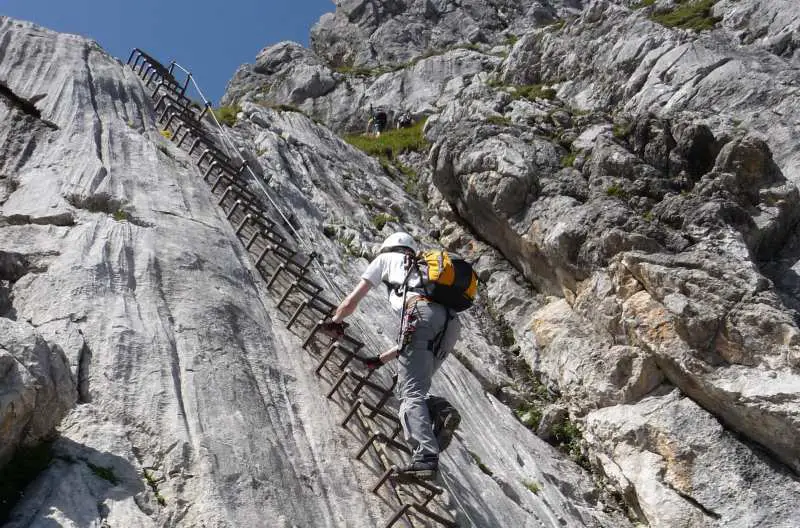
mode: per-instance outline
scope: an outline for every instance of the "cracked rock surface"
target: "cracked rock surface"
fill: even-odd
[[[427,245],[441,245],[472,260],[482,282],[478,305],[461,319],[461,338],[433,385],[463,413],[461,428],[441,464],[452,493],[449,509],[464,526],[794,527],[800,514],[800,279],[800,219],[797,126],[799,9],[791,0],[719,0],[702,13],[710,29],[696,31],[657,22],[682,2],[467,0],[343,0],[312,29],[312,50],[287,42],[266,48],[233,76],[223,102],[240,106],[234,127],[226,129],[297,231],[296,244],[315,251],[337,290],[349,291],[383,237],[402,227]],[[159,134],[146,93],[132,73],[87,40],[0,17],[0,313],[7,338],[0,337],[2,447],[0,458],[57,431],[52,460],[13,512],[12,526],[221,526],[375,526],[391,516],[391,508],[368,492],[377,475],[347,456],[356,449],[294,335],[285,331],[281,316],[190,160]],[[336,135],[364,130],[370,104],[425,120],[419,147],[371,158]],[[368,296],[354,320],[374,351],[391,344],[396,324],[380,294]]]
[[[22,22],[0,17],[0,75],[14,98],[1,98],[0,277],[2,456],[9,459],[17,445],[53,436],[49,464],[25,490],[5,526],[258,526],[371,527],[387,521],[394,509],[370,491],[379,474],[351,456],[360,446],[339,424],[343,410],[325,398],[326,386],[313,374],[315,360],[302,351],[300,338],[289,331],[221,209],[189,159],[159,133],[147,94],[135,74],[84,38],[59,34]],[[487,326],[472,316],[464,320],[463,338],[436,387],[464,411],[462,429],[441,464],[460,502],[446,505],[461,523],[482,526],[576,525],[614,527],[628,525],[625,517],[596,505],[597,493],[590,478],[530,431],[463,365],[496,351]],[[311,244],[341,288],[350,288],[367,262],[360,255],[385,235],[371,221],[377,211],[416,219],[420,207],[377,162],[344,143],[328,129],[295,112],[279,112],[246,103],[233,136],[259,164],[268,188],[302,231],[296,245]],[[358,317],[372,345],[389,347],[394,323],[380,295],[370,296]],[[500,371],[488,372],[497,387],[506,382]],[[424,226],[414,226],[415,233],[425,237]],[[497,430],[507,432],[499,444]],[[514,270],[497,263],[510,276]]]
[[[433,236],[439,244],[473,258],[484,287],[476,323],[494,338],[491,350],[457,349],[458,358],[531,429],[556,444],[566,424],[577,424],[584,436],[580,451],[595,477],[634,521],[654,526],[792,526],[800,512],[800,453],[796,439],[800,430],[799,249],[797,108],[800,11],[793,1],[720,0],[701,13],[709,28],[699,31],[658,21],[691,3],[674,1],[486,2],[342,2],[314,28],[311,51],[285,43],[261,51],[255,65],[244,65],[230,83],[225,101],[293,106],[342,133],[362,130],[369,104],[425,118],[426,148],[388,160],[387,172],[402,180],[403,167],[412,166],[419,178],[422,224],[401,216],[402,227]],[[324,90],[286,90],[324,78]],[[364,228],[356,218],[344,227],[358,232]],[[743,483],[741,496],[728,485]],[[455,25],[449,9],[460,15]]]

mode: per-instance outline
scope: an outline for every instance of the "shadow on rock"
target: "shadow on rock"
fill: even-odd
[[[58,527],[66,524],[76,526],[97,526],[109,515],[110,509],[114,504],[145,491],[145,485],[137,468],[124,458],[92,448],[65,438],[58,438],[49,444],[43,444],[31,450],[22,450],[0,473],[0,479],[4,482],[12,475],[18,488],[0,499],[7,500],[7,504],[0,504],[0,524],[5,528],[36,526],[40,528]],[[19,469],[24,468],[29,472],[25,476]]]

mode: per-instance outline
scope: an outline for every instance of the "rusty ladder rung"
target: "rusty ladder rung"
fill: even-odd
[[[398,431],[401,429],[400,420],[398,416],[389,412],[382,408],[385,403],[386,402],[376,405],[371,404],[362,397],[358,397],[355,401],[345,418],[340,425],[345,427],[349,421],[355,414],[355,413],[365,407],[369,412],[366,416],[369,420],[374,420],[375,416],[381,416],[391,421],[395,426],[395,432],[390,439],[393,440]]]
[[[459,528],[459,524],[444,517],[430,510],[425,505],[415,504],[410,505],[421,514],[448,528]]]
[[[356,460],[359,460],[374,443],[376,441],[380,441],[388,444],[398,450],[411,455],[411,450],[406,446],[395,439],[401,430],[403,429],[398,426],[393,431],[391,435],[389,436],[382,432],[373,432],[355,456]]]
[[[333,395],[337,392],[340,386],[344,383],[347,378],[351,373],[351,369],[345,369],[337,380],[332,387],[326,396],[327,399],[332,399]]]
[[[406,515],[411,506],[405,503],[402,503],[401,506],[393,515],[387,522],[384,526],[384,528],[390,528],[401,518]]]
[[[256,195],[241,183],[235,179],[226,174],[222,171],[220,171],[211,188],[212,193],[216,192],[217,188],[222,184],[226,183],[230,186],[236,187],[241,196],[255,205],[261,205],[259,200]]]
[[[351,394],[353,398],[358,397],[361,390],[365,387],[369,388],[384,396],[388,394],[390,398],[394,387],[386,387],[374,382],[369,379],[375,371],[369,371],[366,377],[351,371],[351,376],[358,382],[355,389],[353,390]]]
[[[287,328],[291,328],[306,307],[315,311],[324,317],[331,317],[337,306],[318,296],[312,296],[312,297],[303,301],[298,307],[287,324]],[[304,343],[304,349],[305,347],[305,341]]]
[[[209,165],[213,164],[214,162],[223,170],[229,173],[231,176],[236,177],[243,173],[247,165],[245,161],[238,167],[233,166],[231,158],[215,146],[214,146],[203,151],[196,164],[198,167],[202,167],[202,163],[210,158]]]
[[[399,417],[395,414],[387,411],[384,408],[388,401],[396,385],[397,378],[394,376],[392,385],[385,395],[377,403],[373,404],[365,400],[363,405],[371,412],[366,417],[374,420],[376,416],[381,416],[399,425],[400,421]]]
[[[345,370],[353,359],[359,358],[356,352],[347,349],[339,340],[334,340],[329,346],[325,354],[316,367],[315,372],[318,376],[321,375],[321,371],[336,351],[343,352],[345,356],[344,360],[339,365],[339,370]]]

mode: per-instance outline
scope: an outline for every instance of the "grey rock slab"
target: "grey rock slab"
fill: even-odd
[[[49,438],[55,427],[77,401],[76,383],[71,374],[65,355],[59,347],[49,343],[28,323],[14,321],[0,317],[0,386],[2,390],[0,397],[0,463],[6,463],[20,445],[31,446]]]
[[[707,116],[720,126],[723,118],[728,117],[755,129],[766,136],[779,164],[789,179],[796,182],[798,151],[792,138],[796,121],[798,65],[791,52],[776,55],[755,43],[742,46],[741,41],[748,42],[746,29],[737,31],[738,35],[723,31],[696,33],[664,27],[647,19],[650,9],[631,10],[607,1],[598,1],[559,31],[543,31],[525,36],[515,46],[503,67],[504,78],[509,82],[560,82],[559,95],[583,108],[619,108],[635,113],[647,111],[670,117],[688,111]],[[787,35],[790,43],[796,27],[798,13],[785,3],[754,2],[719,2],[714,8],[715,15],[722,17],[722,27],[746,26],[745,18],[752,21],[766,41],[774,34]],[[766,30],[773,21],[780,29]]]
[[[406,0],[387,2],[349,2],[337,4],[336,13],[324,15],[311,30],[312,49],[334,65],[367,66],[402,64],[422,55],[429,50],[440,50],[459,45],[503,44],[509,34],[554,21],[557,11],[547,2],[534,2],[530,5],[516,1],[471,0],[464,2],[433,2],[429,0]]]
[[[312,117],[322,121],[335,130],[363,131],[370,116],[368,109],[382,107],[388,112],[391,127],[399,114],[408,111],[416,119],[432,114],[467,89],[473,77],[478,74],[492,69],[500,63],[501,58],[467,49],[456,49],[421,58],[401,69],[378,68],[337,72],[310,51],[295,43],[281,43],[266,49],[259,54],[254,65],[242,66],[229,83],[223,100],[224,104],[242,103],[246,101],[263,104],[267,106],[293,105]]]
[[[444,455],[445,477],[454,493],[458,505],[466,510],[466,524],[473,526],[523,526],[528,527],[569,525],[592,526],[628,526],[629,522],[619,515],[601,513],[591,503],[596,494],[575,463],[557,458],[553,448],[535,436],[519,422],[505,406],[481,389],[471,373],[458,363],[448,359],[434,383],[433,390],[449,399],[461,410],[470,409],[464,416],[456,442]]]
[[[665,267],[655,262],[648,264],[633,255],[623,258],[625,268],[644,280],[638,284],[645,288],[638,291],[634,285],[619,289],[623,299],[620,322],[635,342],[654,353],[660,367],[670,381],[732,428],[766,447],[785,464],[796,471],[798,456],[795,443],[787,440],[798,427],[797,405],[799,381],[797,374],[788,362],[796,345],[793,337],[796,333],[794,322],[779,307],[773,293],[754,294],[761,279],[757,274],[744,272],[741,266],[710,267],[708,257],[702,257],[705,270],[686,268],[682,271],[673,266],[683,259],[657,257],[662,263],[673,262]],[[683,291],[689,293],[687,306],[665,298],[677,284],[682,284]],[[738,313],[758,311],[758,326],[745,325]],[[708,285],[703,295],[696,298],[690,293],[692,283],[697,279]],[[742,344],[767,339],[771,345],[763,349]],[[680,314],[669,312],[669,306],[679,306]],[[686,254],[683,267],[696,259]],[[625,284],[627,272],[622,272],[618,284]],[[644,319],[650,322],[639,326]],[[768,338],[773,331],[779,334]]]
[[[619,474],[634,488],[637,517],[651,526],[712,526],[738,527],[765,525],[779,527],[793,526],[800,511],[800,486],[790,474],[776,471],[772,463],[728,431],[716,420],[690,399],[673,390],[667,389],[646,398],[634,405],[618,405],[591,412],[586,418],[586,437],[606,457],[600,457],[601,468],[610,476]]]
[[[571,522],[592,526],[613,526],[625,522],[594,510],[591,504],[591,488],[576,466],[562,460],[546,445],[525,428],[482,387],[494,388],[508,384],[497,347],[488,342],[481,325],[473,316],[465,313],[461,326],[461,338],[443,368],[434,391],[453,400],[468,423],[443,459],[443,471],[452,495],[449,503],[460,520],[479,526],[507,525],[548,526]],[[328,131],[297,112],[281,112],[245,103],[243,113],[246,118],[238,123],[232,132],[241,146],[251,144],[260,154],[258,161],[270,189],[282,191],[274,194],[275,203],[284,210],[292,210],[299,225],[307,227],[323,219],[329,225],[345,225],[348,229],[335,232],[357,234],[362,252],[353,255],[351,242],[336,238],[331,241],[312,228],[302,233],[318,247],[326,248],[321,258],[328,276],[342,295],[349,291],[368,262],[361,254],[372,255],[375,247],[388,232],[378,232],[370,227],[369,212],[391,195],[404,214],[398,226],[413,232],[424,244],[433,244],[425,235],[427,228],[420,206],[403,194],[378,164],[347,146]],[[388,311],[382,290],[367,296],[352,320],[371,351],[392,345],[398,325],[396,316]],[[501,308],[517,314],[531,311],[529,303],[516,300],[510,291]],[[541,500],[524,486],[526,479],[538,480],[540,470],[543,485],[550,489]],[[496,478],[490,477],[477,466],[470,451],[487,460],[486,465],[499,467]],[[502,412],[503,428],[508,428],[509,434],[496,435],[497,412]],[[442,229],[458,249],[458,230]],[[517,286],[519,298],[526,295],[525,287]],[[514,466],[515,452],[524,462]],[[539,454],[529,460],[531,450]],[[366,194],[371,200],[358,200]],[[473,246],[466,254],[479,250]]]
[[[40,219],[49,203],[73,216],[72,225],[55,227],[27,223],[0,227],[2,248],[10,246],[37,266],[11,278],[10,301],[19,323],[0,318],[7,325],[42,328],[42,333],[71,358],[60,354],[63,376],[72,383],[72,404],[77,396],[69,363],[82,380],[85,405],[77,406],[61,425],[59,442],[74,443],[78,451],[96,450],[89,460],[99,466],[125,469],[117,457],[126,461],[131,482],[111,498],[86,464],[74,466],[57,461],[40,476],[31,495],[17,505],[14,515],[35,526],[48,524],[50,513],[63,525],[99,526],[104,520],[122,526],[213,524],[217,526],[256,525],[373,526],[392,512],[360,485],[375,477],[347,456],[354,447],[326,404],[310,358],[298,359],[300,341],[273,319],[243,248],[191,162],[157,132],[151,105],[136,76],[85,39],[63,35],[3,18],[5,45],[0,68],[14,91],[28,97],[47,93],[37,103],[45,116],[59,127],[48,141],[32,143],[29,157],[4,160],[2,168],[20,183],[0,209],[4,217]],[[30,431],[52,433],[63,413],[43,413]],[[157,493],[142,484],[145,470],[158,476]]]
[[[615,344],[606,336],[593,332],[592,326],[578,316],[562,298],[552,302],[534,313],[531,324],[536,346],[536,356],[529,358],[529,362],[536,365],[547,379],[553,381],[571,405],[580,415],[592,408],[609,406],[637,401],[660,385],[664,377],[652,355],[636,347]]]

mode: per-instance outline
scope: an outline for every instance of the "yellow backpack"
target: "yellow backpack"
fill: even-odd
[[[473,305],[477,292],[478,278],[471,264],[459,256],[446,251],[433,249],[420,252],[415,261],[426,294],[431,300],[456,312],[464,311]]]

